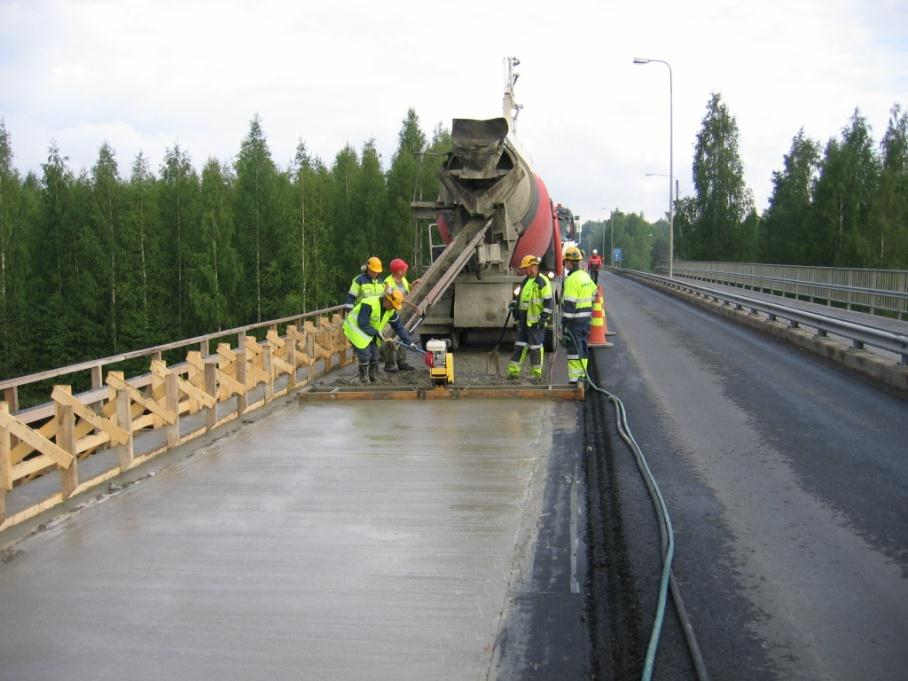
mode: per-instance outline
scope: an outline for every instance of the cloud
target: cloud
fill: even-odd
[[[210,156],[229,161],[237,152],[253,115],[260,113],[275,161],[286,166],[300,138],[327,163],[348,142],[358,149],[371,138],[388,164],[407,108],[414,107],[426,131],[455,117],[490,117],[500,114],[504,56],[521,57],[519,134],[555,198],[592,219],[607,205],[658,219],[667,207],[668,179],[644,174],[669,172],[668,70],[661,64],[632,65],[635,55],[670,61],[673,89],[674,170],[683,193],[690,193],[693,146],[711,93],[719,91],[738,123],[743,164],[760,209],[766,207],[771,180],[799,127],[821,142],[838,134],[858,106],[881,138],[891,106],[906,90],[908,15],[900,2],[829,1],[603,3],[584,0],[556,6],[533,1],[515,5],[464,0],[455,6],[409,0],[392,4],[360,1],[335,3],[86,1],[0,2],[0,114],[6,121],[20,169],[38,169],[53,138],[76,167],[92,165],[105,138],[116,149],[122,170],[141,148],[156,168],[166,148],[179,141],[199,167]]]

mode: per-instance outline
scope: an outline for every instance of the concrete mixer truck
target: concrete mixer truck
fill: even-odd
[[[556,296],[560,296],[563,246],[578,239],[579,226],[570,210],[552,202],[545,184],[531,167],[514,134],[515,117],[521,108],[514,101],[517,58],[508,58],[503,117],[484,120],[454,119],[451,132],[452,149],[437,172],[442,187],[437,202],[413,202],[414,217],[433,220],[441,243],[434,250],[433,263],[421,277],[421,284],[411,294],[403,312],[405,324],[424,336],[448,336],[454,349],[468,339],[478,339],[488,331],[492,337],[504,326],[509,304],[522,278],[517,270],[522,257],[531,254],[542,258],[541,271],[552,278]],[[551,321],[546,336],[546,347],[554,350],[560,328],[560,305],[555,305],[559,312]]]

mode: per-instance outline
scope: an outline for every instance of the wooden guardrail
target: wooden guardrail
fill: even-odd
[[[78,494],[130,470],[161,453],[204,434],[312,381],[316,377],[350,361],[339,307],[250,326],[10,380],[0,384],[7,398],[23,385],[87,370],[92,372],[93,390],[74,395],[69,385],[54,385],[48,402],[18,413],[17,400],[0,402],[0,531],[16,525]],[[134,357],[149,357],[149,372],[128,379],[123,372],[104,369],[117,362]],[[200,349],[188,351],[183,362],[168,366],[161,358],[161,351],[196,346]],[[215,354],[208,356],[208,342],[236,334],[237,346],[219,342]],[[266,339],[260,342],[247,332],[267,327]],[[60,475],[58,485],[51,482],[54,472]],[[8,508],[15,499],[17,508]]]

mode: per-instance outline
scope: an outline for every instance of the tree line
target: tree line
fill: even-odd
[[[733,261],[863,268],[908,269],[908,115],[897,104],[891,109],[888,127],[879,144],[875,144],[867,121],[857,109],[839,135],[823,145],[807,136],[803,128],[797,132],[779,170],[772,174],[773,191],[767,209],[761,214],[756,210],[752,193],[745,183],[737,123],[720,95],[712,94],[696,140],[692,170],[694,195],[674,201],[674,258],[684,260]],[[612,247],[621,248],[624,268],[665,271],[668,260],[668,220],[649,223],[641,215],[618,210],[608,220],[584,222],[581,246],[587,253],[599,248],[607,260]]]
[[[888,126],[879,144],[875,144],[867,120],[856,110],[838,138],[832,138],[823,145],[808,136],[802,127],[794,137],[789,151],[783,158],[782,169],[772,174],[773,191],[767,208],[761,215],[755,210],[752,192],[745,185],[739,152],[737,123],[719,94],[712,94],[696,142],[692,169],[695,195],[677,200],[675,224],[675,257],[686,260],[720,260],[844,267],[900,269],[908,268],[908,116],[897,103],[891,110]]]
[[[259,116],[254,117],[232,163],[210,157],[198,173],[187,150],[178,145],[168,148],[156,173],[142,152],[133,160],[128,173],[123,175],[114,150],[104,142],[92,167],[75,172],[61,150],[53,143],[40,173],[21,174],[14,168],[11,139],[0,121],[0,377],[7,378],[338,304],[365,260],[373,254],[385,260],[399,256],[410,262],[426,253],[425,236],[411,217],[410,201],[436,199],[438,158],[450,149],[450,133],[439,125],[428,139],[414,110],[410,109],[402,122],[396,151],[386,172],[372,139],[357,150],[346,144],[328,166],[299,143],[292,164],[282,169],[274,162]]]

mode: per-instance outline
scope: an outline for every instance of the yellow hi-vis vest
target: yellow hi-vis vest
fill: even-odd
[[[551,285],[547,277],[540,274],[532,278],[527,277],[522,284],[519,299],[519,310],[524,313],[527,325],[533,325],[539,322],[540,318],[543,313],[548,317],[552,317],[552,298],[553,294]]]
[[[389,311],[383,309],[380,296],[373,296],[362,300],[347,314],[343,326],[344,333],[354,347],[363,350],[372,342],[373,336],[363,331],[359,326],[358,318],[362,305],[370,307],[370,325],[379,332],[387,325],[390,319],[396,311],[392,307]]]
[[[386,287],[396,288],[400,289],[402,294],[407,295],[410,291],[410,285],[406,277],[407,276],[402,277],[400,284],[395,280],[393,275],[389,275],[384,281],[384,286]]]
[[[565,280],[564,292],[563,319],[590,317],[593,304],[596,298],[598,287],[586,272],[578,268],[569,274]]]

